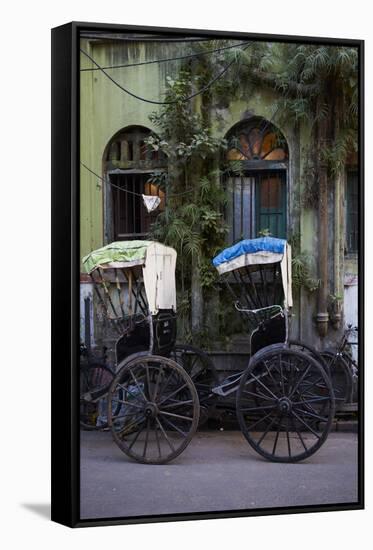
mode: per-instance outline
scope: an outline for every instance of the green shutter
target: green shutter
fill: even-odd
[[[266,172],[257,175],[256,192],[256,231],[257,235],[262,231],[266,229],[270,231],[271,236],[281,238],[286,238],[286,175],[284,171],[278,171],[274,172]]]

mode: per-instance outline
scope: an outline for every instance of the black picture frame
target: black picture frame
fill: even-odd
[[[52,29],[52,269],[52,477],[52,520],[70,527],[177,521],[217,518],[364,509],[364,286],[364,41],[360,40],[262,34],[193,29],[149,27],[126,25],[73,22]],[[78,378],[79,362],[79,268],[80,262],[79,237],[79,32],[88,31],[159,33],[176,37],[180,35],[246,40],[351,46],[358,48],[360,64],[359,113],[359,273],[359,370],[358,457],[359,466],[358,487],[358,502],[283,508],[274,508],[128,517],[117,517],[101,519],[80,519],[79,510],[79,386]]]

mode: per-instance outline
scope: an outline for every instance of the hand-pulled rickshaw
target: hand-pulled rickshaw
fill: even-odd
[[[175,282],[176,250],[159,243],[150,241],[115,242],[91,253],[82,260],[92,280],[100,306],[117,333],[116,350],[116,368],[110,385],[81,390],[81,406],[107,399],[107,421],[116,443],[125,454],[142,463],[165,463],[177,457],[187,446],[198,428],[200,416],[206,416],[210,402],[221,401],[232,394],[236,395],[236,413],[241,431],[249,443],[259,454],[273,461],[294,462],[309,457],[323,444],[329,432],[334,412],[334,396],[328,373],[316,354],[303,350],[300,343],[292,347],[288,340],[288,312],[292,305],[290,247],[284,240],[267,237],[243,241],[223,251],[212,261],[233,297],[235,309],[246,318],[251,345],[251,356],[246,369],[220,381],[208,356],[201,351],[186,345],[176,345],[176,287]]]
[[[291,260],[291,247],[285,240],[267,237],[244,240],[224,250],[212,260],[232,297],[235,308],[246,319],[250,341],[250,359],[247,369],[226,379],[219,387],[213,388],[213,392],[226,396],[235,391],[236,396],[236,414],[242,432],[249,443],[259,454],[274,462],[295,462],[305,459],[318,450],[327,438],[334,415],[335,399],[327,367],[318,353],[311,347],[303,343],[289,340],[289,311],[292,307]]]

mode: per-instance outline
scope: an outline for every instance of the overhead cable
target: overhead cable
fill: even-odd
[[[223,76],[236,61],[236,59],[234,59],[216,76],[207,84],[202,88],[196,92],[186,97],[179,100],[160,101],[154,100],[150,100],[137,95],[124,87],[120,84],[103,69],[88,53],[81,49],[80,50],[86,57],[90,59],[93,64],[116,86],[124,92],[129,95],[135,98],[144,102],[153,104],[162,105],[167,105],[176,104],[182,102],[186,102],[208,90],[213,84]],[[248,45],[240,50],[241,52],[247,49],[247,48],[254,43],[248,43]]]
[[[237,44],[214,49],[210,50],[202,51],[197,53],[180,56],[169,58],[165,58],[128,64],[106,66],[100,67],[105,70],[121,68],[126,68],[145,65],[151,64],[155,64],[174,61],[179,60],[188,59],[202,56],[230,49],[238,48],[239,47],[248,44],[248,42],[242,42]],[[86,67],[79,70],[83,72],[97,71],[102,69],[95,67]]]

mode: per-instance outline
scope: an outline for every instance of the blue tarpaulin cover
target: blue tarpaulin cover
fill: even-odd
[[[212,262],[215,267],[232,260],[244,254],[252,254],[263,251],[281,254],[285,252],[286,240],[272,237],[262,237],[260,238],[243,240],[230,247],[226,248],[215,257]]]

